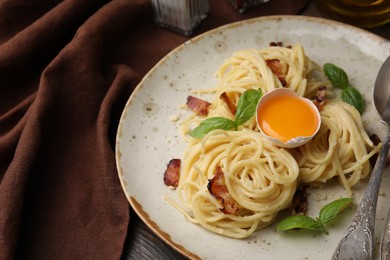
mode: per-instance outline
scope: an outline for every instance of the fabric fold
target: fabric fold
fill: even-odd
[[[117,177],[113,147],[109,140],[109,127],[118,123],[111,120],[114,107],[119,105],[122,109],[124,104],[117,104],[117,100],[122,96],[128,96],[136,74],[125,65],[118,65],[116,69],[112,69],[114,65],[101,62],[104,52],[111,47],[110,44],[103,46],[109,37],[107,31],[116,16],[115,11],[110,5],[122,6],[125,1],[107,4],[76,28],[77,32],[69,42],[65,40],[55,51],[43,45],[55,41],[59,32],[73,12],[91,11],[92,2],[81,4],[77,1],[66,1],[59,4],[42,18],[11,38],[0,46],[0,55],[3,84],[2,89],[6,106],[1,111],[17,110],[21,120],[3,120],[4,128],[13,129],[5,132],[0,138],[0,144],[5,144],[10,132],[20,133],[14,136],[16,147],[0,146],[1,154],[9,154],[8,166],[1,172],[0,213],[1,218],[0,223],[1,237],[0,242],[0,255],[2,259],[20,258],[25,259],[120,259],[129,221],[129,207]],[[39,78],[40,81],[30,80],[37,84],[18,84],[18,72],[32,68],[33,72],[22,74],[32,78]],[[27,100],[25,106],[18,105],[19,100]],[[126,17],[118,18],[126,21]],[[7,88],[15,91],[7,92]],[[38,57],[43,59],[37,62]]]
[[[167,53],[190,38],[159,27],[154,23],[150,0],[50,0],[37,2],[25,0],[0,0],[0,259],[121,259],[126,238],[131,242],[132,234],[128,232],[129,218],[129,204],[122,190],[117,173],[115,161],[115,136],[121,114],[127,100],[142,77]],[[226,23],[276,12],[277,3],[240,16],[225,0],[212,0],[210,4],[211,10],[209,16],[196,32],[198,34]],[[290,12],[296,13],[309,0],[299,0]],[[288,0],[271,0],[282,4]]]

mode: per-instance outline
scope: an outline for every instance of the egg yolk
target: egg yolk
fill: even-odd
[[[291,96],[276,96],[265,101],[258,109],[257,114],[259,126],[266,135],[276,138],[283,142],[286,142],[291,139],[298,137],[306,137],[314,134],[318,125],[318,120],[315,112],[310,105],[299,97]]]

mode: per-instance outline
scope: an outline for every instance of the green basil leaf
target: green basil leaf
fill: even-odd
[[[190,132],[190,136],[197,138],[201,138],[211,131],[217,129],[229,130],[235,128],[236,128],[236,126],[235,122],[229,119],[221,117],[212,117],[206,119],[201,122],[199,126],[194,129]]]
[[[248,90],[243,93],[240,97],[237,106],[237,110],[235,116],[235,121],[237,126],[242,124],[249,120],[255,113],[256,111],[257,104],[260,99],[262,95],[262,93],[261,89],[257,90],[251,89],[253,90]]]
[[[339,213],[343,210],[352,202],[352,198],[344,198],[332,202],[323,207],[320,212],[319,216],[319,220],[324,224],[330,223],[337,215]]]
[[[347,87],[349,88],[343,89],[343,91],[341,93],[341,97],[343,101],[350,104],[356,108],[359,112],[361,115],[364,111],[365,107],[365,102],[360,92],[355,88],[351,86]]]
[[[339,67],[335,65],[330,63],[326,63],[323,67],[325,75],[326,75],[333,85],[339,88],[344,89],[348,87],[349,85],[349,80],[347,75],[345,71]]]
[[[276,231],[284,231],[294,229],[304,229],[321,231],[325,230],[324,226],[321,222],[314,219],[310,217],[302,215],[299,215],[295,216],[288,217],[279,222],[279,223],[276,228]]]

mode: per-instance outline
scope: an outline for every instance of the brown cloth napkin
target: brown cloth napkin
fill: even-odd
[[[114,150],[116,129],[124,105],[138,81],[162,56],[189,38],[160,28],[154,24],[150,2],[146,0],[64,0],[31,1],[25,0],[0,0],[0,259],[120,259],[126,239],[129,222],[129,205],[122,191],[117,175]],[[210,0],[210,15],[197,30],[197,34],[226,23],[266,14],[296,14],[308,1],[271,0],[268,4],[240,16],[225,0]]]

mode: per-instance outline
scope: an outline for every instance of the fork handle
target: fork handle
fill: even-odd
[[[387,214],[387,216],[383,233],[382,234],[380,248],[380,254],[381,260],[390,260],[390,207]],[[390,149],[388,148],[389,144],[390,143],[385,141],[384,145],[387,145],[387,148],[385,146],[385,149]]]
[[[372,259],[373,241],[374,237],[376,208],[379,190],[384,168],[389,150],[390,140],[390,130],[388,130],[387,134],[378,157],[366,190],[364,194],[361,202],[352,220],[352,223],[347,230],[337,247],[331,259],[336,260],[353,259],[366,260]]]
[[[381,260],[390,260],[390,209],[389,207],[385,224],[384,231],[381,238],[380,252]]]

